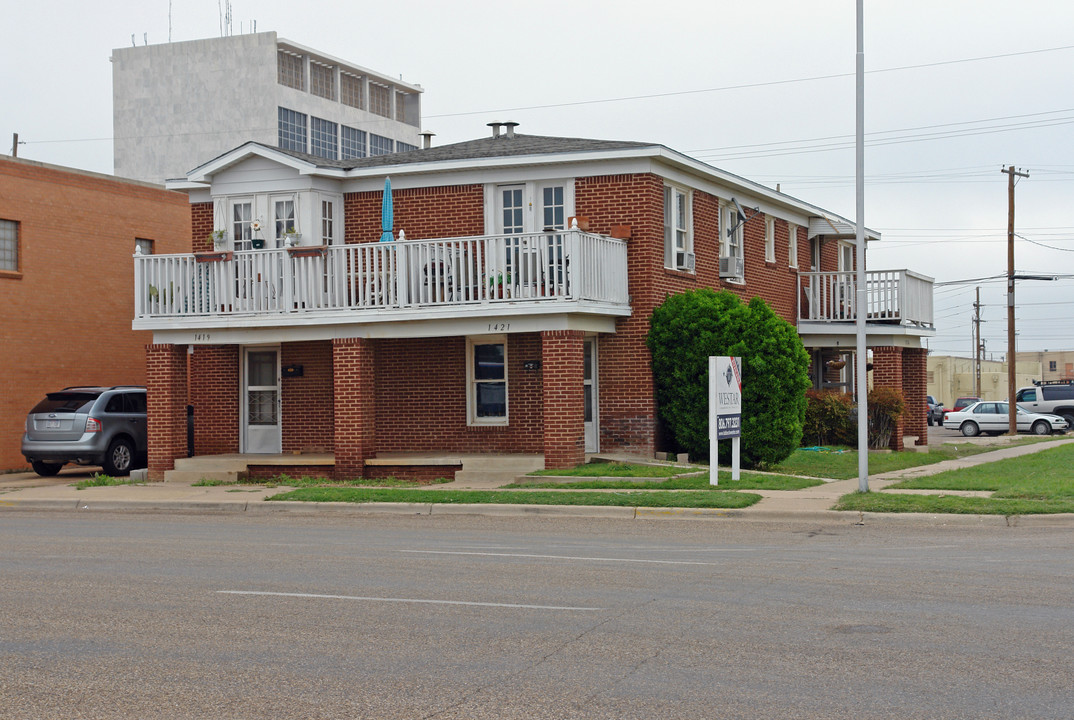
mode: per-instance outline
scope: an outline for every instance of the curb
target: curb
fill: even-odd
[[[851,511],[817,510],[804,511],[749,509],[621,507],[617,506],[570,506],[483,504],[373,503],[317,503],[278,501],[199,501],[76,501],[62,500],[0,500],[0,511],[41,511],[200,514],[275,514],[364,516],[368,515],[443,516],[475,515],[493,517],[533,517],[596,518],[630,520],[714,520],[781,522],[836,523],[858,526],[895,526],[899,525],[1016,527],[1023,528],[1074,528],[1074,514],[1026,515],[1017,516],[907,513],[878,513]]]

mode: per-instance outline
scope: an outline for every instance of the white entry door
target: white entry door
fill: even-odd
[[[586,337],[583,344],[584,352],[584,422],[585,452],[599,452],[598,386],[597,379],[597,343],[595,337]]]
[[[279,454],[282,450],[282,433],[280,417],[280,361],[278,348],[247,348],[244,352],[244,376],[243,411],[245,435],[244,452],[256,454]]]

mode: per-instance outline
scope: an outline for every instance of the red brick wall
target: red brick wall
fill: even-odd
[[[146,346],[147,400],[148,468],[150,480],[163,481],[164,471],[174,468],[174,460],[187,455],[187,433],[186,410],[187,384],[186,345],[152,344]]]
[[[927,419],[925,414],[927,389],[927,348],[903,348],[903,389],[906,399],[908,409],[905,417],[906,435],[918,436],[917,445],[928,445]]]
[[[571,468],[585,461],[583,333],[579,331],[545,331],[541,333],[542,351],[542,373],[544,402],[543,413],[543,449],[546,468]]]
[[[535,334],[507,335],[508,426],[467,426],[466,341],[464,337],[377,340],[376,358],[376,412],[377,450],[387,452],[451,450],[457,452],[541,453],[543,449],[542,434],[541,371],[523,370],[524,361],[541,359],[540,337]]]
[[[890,387],[903,391],[903,357],[901,348],[890,346],[872,347],[873,359],[873,388]],[[906,433],[906,413],[897,421],[896,428],[893,432],[890,446],[892,450],[900,451],[904,449],[903,437]],[[907,407],[911,408],[908,402]]]
[[[213,202],[190,204],[191,222],[191,252],[205,252],[214,250],[214,244],[210,237],[214,229]]]
[[[400,229],[405,231],[407,239],[416,239],[484,235],[484,198],[482,185],[465,185],[393,190],[393,232],[397,236]],[[345,243],[377,242],[381,235],[382,190],[346,194],[344,198],[345,228]]]
[[[0,272],[0,305],[4,315],[0,327],[0,370],[3,374],[3,389],[0,393],[0,470],[26,467],[20,448],[26,414],[47,392],[74,385],[144,384],[146,380],[146,344],[152,341],[151,332],[133,332],[133,258],[136,237],[154,240],[156,253],[185,252],[191,232],[187,196],[158,186],[3,156],[0,160],[0,219],[19,222],[19,272]]]
[[[316,452],[331,452],[333,448],[334,418],[332,357],[332,341],[286,343],[281,346],[281,366],[300,365],[304,368],[302,377],[282,377],[282,448],[285,453],[297,451]]]
[[[365,471],[364,461],[374,456],[377,450],[375,430],[376,406],[375,373],[375,342],[360,338],[345,338],[332,340],[334,444],[336,478],[343,479],[362,477]]]
[[[194,351],[190,358],[190,402],[194,407],[195,429],[195,455],[238,453],[240,445],[239,439],[241,423],[240,413],[239,346],[194,346]]]

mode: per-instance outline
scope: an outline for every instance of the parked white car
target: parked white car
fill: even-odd
[[[964,436],[973,437],[983,433],[1003,434],[1009,430],[1009,407],[1007,402],[980,401],[957,412],[951,411],[944,413],[943,428],[953,430],[959,430]],[[1065,432],[1068,428],[1068,423],[1062,416],[1028,412],[1017,406],[1017,427],[1019,432],[1031,432],[1038,435],[1045,435],[1055,432]]]

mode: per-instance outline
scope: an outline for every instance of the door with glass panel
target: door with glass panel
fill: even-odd
[[[275,454],[281,452],[282,442],[279,348],[247,348],[244,352],[243,415],[244,437],[243,452],[257,454]]]
[[[584,374],[583,384],[584,392],[584,421],[585,453],[599,452],[599,425],[597,367],[597,342],[596,337],[586,337],[583,342]]]

